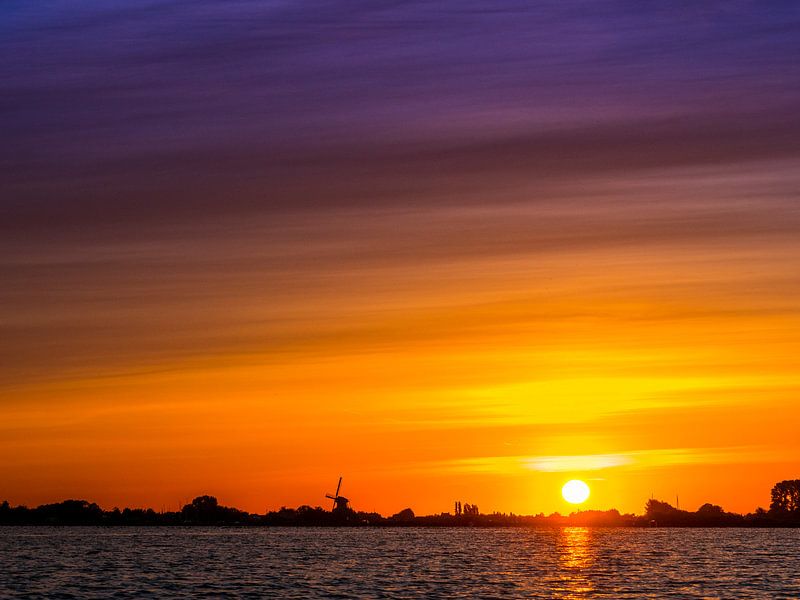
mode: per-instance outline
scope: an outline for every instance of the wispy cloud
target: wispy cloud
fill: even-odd
[[[163,479],[135,484],[142,491],[207,467],[210,443],[225,469],[247,456],[270,456],[301,473],[327,459],[332,469],[369,465],[386,471],[410,463],[455,472],[549,473],[580,469],[595,473],[752,460],[743,445],[758,447],[797,418],[793,385],[799,368],[800,117],[799,8],[790,2],[765,8],[752,2],[672,6],[635,2],[482,2],[253,2],[88,0],[80,3],[6,1],[0,10],[0,422],[26,425],[16,433],[45,464],[55,443],[75,444],[60,455],[87,472],[98,456],[113,456],[113,439],[150,440],[152,465],[170,455],[169,440],[187,440],[187,462],[164,463]],[[544,437],[588,431],[598,443],[546,444]],[[7,461],[0,465],[0,481],[25,481],[29,473]],[[96,470],[96,491],[114,487],[102,478],[133,471],[117,467]],[[747,403],[747,418],[704,410]],[[767,398],[787,414],[781,421],[758,411]],[[794,437],[786,433],[776,445],[793,452]],[[645,412],[655,407],[694,410],[657,415]],[[704,430],[685,426],[702,416]],[[137,406],[153,408],[137,421]]]
[[[669,448],[597,454],[549,456],[500,456],[467,458],[419,464],[410,468],[414,470],[439,470],[471,474],[518,475],[527,471],[533,471],[545,473],[579,473],[620,469],[629,470],[638,470],[688,465],[739,464],[760,463],[775,460],[782,455],[777,450],[760,447],[718,447],[714,448]]]

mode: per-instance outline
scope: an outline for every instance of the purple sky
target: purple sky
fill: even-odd
[[[748,232],[792,233],[797,226],[795,163],[800,152],[800,8],[793,2],[662,3],[658,2],[447,3],[409,2],[104,2],[4,2],[0,10],[1,248],[5,289],[0,298],[7,311],[46,303],[54,272],[66,288],[84,289],[71,278],[102,290],[106,281],[98,260],[112,269],[143,268],[132,257],[149,257],[170,272],[172,253],[200,269],[233,242],[228,236],[246,223],[251,234],[234,236],[258,263],[291,270],[309,242],[323,244],[315,264],[347,266],[341,243],[377,263],[415,257],[536,251],[539,247],[590,246],[603,240],[702,237],[735,239]],[[563,230],[564,238],[546,239],[530,217],[504,221],[504,205],[557,210],[548,232]],[[666,199],[607,190],[609,183],[634,178],[650,181]],[[713,170],[721,182],[716,194],[694,199],[696,169]],[[417,214],[394,240],[379,231],[405,210]],[[36,319],[11,318],[3,324],[24,337],[41,326]],[[426,211],[447,210],[456,216],[462,207],[466,216],[435,227]],[[476,231],[470,207],[495,207],[498,212]],[[599,197],[612,193],[615,199],[608,211],[593,211]],[[189,257],[180,251],[207,243]]]
[[[722,162],[796,156],[800,91],[800,7],[791,2],[662,3],[658,2],[447,3],[409,2],[9,2],[0,7],[0,116],[5,228],[17,228],[20,219],[38,228],[48,216],[111,227],[117,218],[134,228],[140,219],[201,217],[207,211],[294,209],[301,203],[321,209],[346,203],[400,202],[394,193],[410,175],[420,188],[467,176],[481,178],[497,171],[532,168],[545,177],[597,169],[622,171],[666,163]],[[309,194],[309,178],[325,183]],[[273,190],[256,196],[250,186]]]

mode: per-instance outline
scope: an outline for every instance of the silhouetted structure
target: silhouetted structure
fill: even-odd
[[[340,476],[337,487],[335,495],[326,494],[326,498],[333,500],[332,512],[339,513],[346,513],[348,510],[348,504],[349,500],[339,494],[342,482],[342,477]]]
[[[333,511],[318,507],[302,506],[296,509],[285,508],[259,515],[220,505],[215,497],[206,495],[197,497],[178,512],[156,512],[151,509],[129,508],[104,511],[96,504],[83,500],[67,500],[60,503],[42,505],[33,509],[22,506],[13,507],[6,501],[0,503],[0,525],[105,525],[122,526],[217,525],[312,526],[351,526],[516,527],[591,526],[620,527],[645,527],[651,524],[662,527],[800,527],[800,480],[781,481],[772,488],[772,501],[769,512],[760,508],[746,515],[725,512],[720,506],[706,503],[695,512],[678,509],[665,502],[654,499],[647,500],[644,515],[622,514],[615,510],[601,511],[578,511],[565,516],[559,514],[527,516],[500,513],[480,514],[477,505],[455,503],[455,515],[447,513],[417,517],[409,507],[387,518],[376,513],[356,512],[349,507],[347,499],[339,495],[341,478],[335,494],[325,496],[333,501]]]

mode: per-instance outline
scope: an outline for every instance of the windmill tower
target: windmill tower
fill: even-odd
[[[337,487],[335,495],[326,494],[326,498],[333,500],[332,512],[341,513],[348,511],[348,504],[349,500],[345,497],[339,495],[340,490],[342,481],[342,477],[340,476]]]

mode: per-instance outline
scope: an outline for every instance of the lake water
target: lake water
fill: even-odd
[[[0,527],[0,597],[125,598],[225,597],[274,598],[669,598],[800,598],[800,530],[710,529],[626,529],[570,528],[546,530],[518,529],[424,529],[102,528],[46,528]]]

